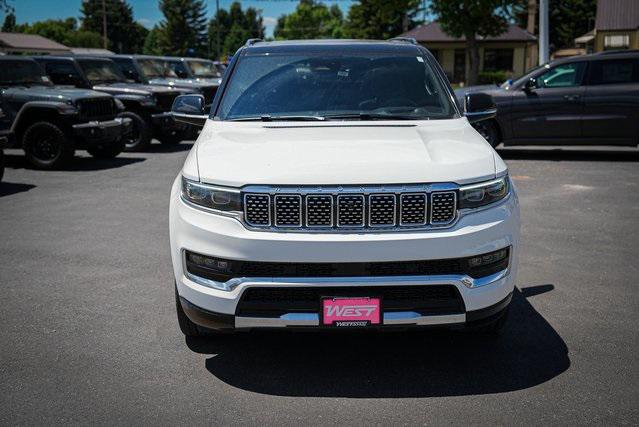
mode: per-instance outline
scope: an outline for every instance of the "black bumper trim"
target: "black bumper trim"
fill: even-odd
[[[466,312],[466,323],[471,324],[500,317],[503,312],[507,309],[512,299],[513,294],[512,291],[509,295],[499,302],[495,304],[485,308],[478,310],[474,310]]]
[[[122,137],[130,131],[132,126],[132,121],[128,118],[118,118],[116,119],[102,122],[94,121],[78,124],[72,126],[75,136],[79,138],[89,145],[90,145],[120,141]]]
[[[212,312],[198,307],[182,297],[180,297],[180,302],[185,313],[190,320],[199,326],[210,329],[217,330],[229,330],[235,328],[235,319],[233,315]]]

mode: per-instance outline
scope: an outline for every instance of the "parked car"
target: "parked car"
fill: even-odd
[[[180,78],[168,67],[163,59],[159,57],[140,55],[110,55],[109,58],[113,60],[127,78],[139,83],[150,84],[180,89],[203,95],[208,105],[210,105],[220,84],[204,81],[198,81],[194,79],[184,79]]]
[[[467,327],[495,333],[503,327],[515,284],[519,249],[519,204],[506,164],[469,122],[495,117],[494,103],[487,94],[468,94],[465,117],[441,68],[427,49],[409,41],[347,41],[251,42],[235,54],[209,115],[201,95],[178,96],[173,109],[176,118],[205,126],[171,187],[169,228],[178,321],[183,334],[191,336],[218,330],[265,328],[382,328],[432,326]]]
[[[595,144],[635,146],[639,143],[639,52],[615,51],[561,59],[539,67],[511,83],[490,89],[469,87],[456,90],[459,99],[466,93],[482,91],[491,95],[495,101],[498,110],[496,119],[475,124],[478,130],[494,147],[502,142],[506,145],[540,145],[547,144],[586,145]]]
[[[8,141],[7,141],[6,137],[0,137],[0,181],[2,180],[4,173],[5,165],[4,158],[4,154],[3,150],[6,145]],[[1,115],[1,110],[0,113]]]
[[[24,148],[27,160],[34,166],[43,169],[53,169],[66,165],[73,157],[76,149],[84,148],[94,157],[109,158],[117,156],[124,148],[124,137],[131,129],[131,120],[127,118],[117,118],[122,105],[109,94],[83,89],[54,87],[42,69],[34,60],[21,56],[0,56],[0,107],[3,112],[0,116],[0,136],[8,136],[10,145]]]
[[[174,121],[170,113],[171,106],[175,98],[183,92],[173,88],[143,84],[128,81],[118,68],[110,59],[94,57],[39,56],[33,58],[44,67],[45,71],[55,85],[68,85],[80,88],[87,88],[106,93],[112,95],[124,104],[126,110],[118,116],[131,119],[134,128],[126,138],[126,151],[138,151],[146,149],[151,144],[152,138],[157,138],[162,144],[175,144],[192,136],[187,127]]]
[[[170,57],[163,57],[166,66],[180,79],[187,79],[205,82],[209,82],[219,86],[222,77],[225,71],[226,67],[219,62],[198,58]]]

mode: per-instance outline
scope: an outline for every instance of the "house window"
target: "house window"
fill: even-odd
[[[484,49],[484,71],[513,71],[513,49]]]
[[[625,35],[606,35],[604,38],[604,50],[611,49],[628,49],[630,45],[630,38],[627,34]]]

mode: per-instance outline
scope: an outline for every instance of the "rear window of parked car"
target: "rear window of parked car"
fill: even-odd
[[[589,84],[593,85],[616,84],[639,82],[639,59],[617,59],[615,60],[608,60],[592,61],[590,65],[591,69],[590,74]]]

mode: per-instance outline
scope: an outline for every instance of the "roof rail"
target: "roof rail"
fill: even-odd
[[[602,51],[595,54],[597,55],[609,55],[624,54],[628,54],[639,53],[639,49],[618,49],[614,50],[612,50]]]
[[[245,46],[251,46],[256,43],[258,42],[262,42],[264,40],[260,38],[251,38],[246,41]]]
[[[414,45],[416,45],[418,44],[415,38],[407,37],[396,37],[389,39],[389,41],[404,42],[410,43]]]

